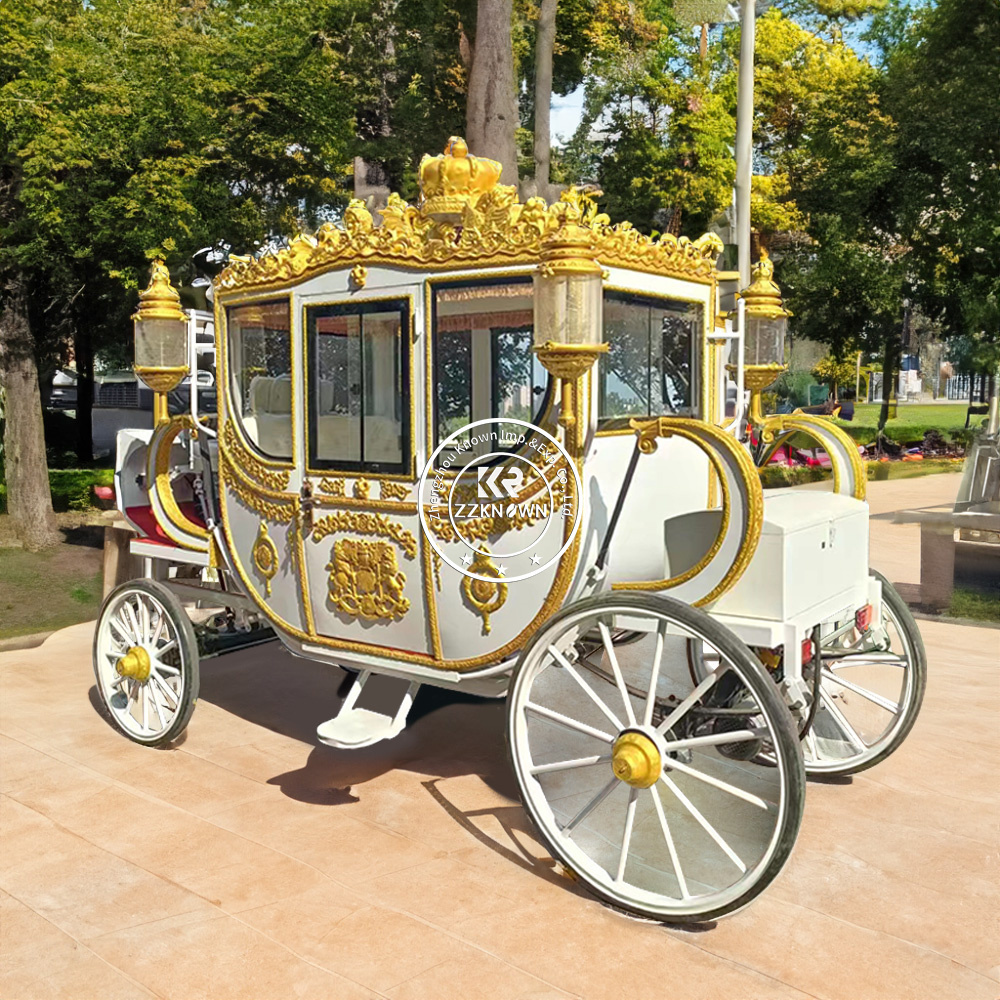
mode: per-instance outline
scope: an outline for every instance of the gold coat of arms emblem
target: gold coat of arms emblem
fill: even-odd
[[[407,577],[399,570],[395,549],[388,542],[342,539],[335,542],[332,562],[328,564],[330,599],[335,607],[346,614],[370,620],[393,620],[403,616],[410,607],[410,601],[402,595]]]

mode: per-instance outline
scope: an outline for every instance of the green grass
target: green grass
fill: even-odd
[[[928,404],[902,404],[897,405],[896,417],[886,423],[886,435],[899,444],[911,445],[920,443],[928,429],[936,429],[950,440],[954,440],[954,436],[957,431],[960,439],[968,436],[964,429],[968,403]],[[881,405],[876,403],[862,403],[856,405],[853,421],[835,420],[837,424],[861,444],[873,443],[876,438]],[[982,418],[973,416],[970,427],[978,427]]]
[[[1000,599],[995,595],[990,595],[974,590],[962,588],[956,588],[953,592],[948,614],[952,617],[972,619],[982,621],[1000,623]]]
[[[102,598],[102,551],[95,547],[64,543],[39,553],[29,553],[21,549],[0,548],[0,639],[51,631],[96,618]]]
[[[58,512],[89,509],[95,506],[92,486],[114,486],[114,469],[49,469],[50,490],[52,495],[53,509]],[[6,513],[6,484],[0,481],[0,514]]]

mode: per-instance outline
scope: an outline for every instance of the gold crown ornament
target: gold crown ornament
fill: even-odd
[[[425,154],[419,166],[420,186],[422,198],[420,206],[422,213],[440,222],[459,223],[467,206],[475,207],[479,200],[498,185],[502,168],[500,162],[469,154],[468,145],[462,137],[451,136],[442,154],[434,157]]]

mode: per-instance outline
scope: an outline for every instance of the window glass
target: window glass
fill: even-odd
[[[610,344],[609,353],[599,360],[599,412],[602,427],[625,426],[630,417],[687,414],[694,413],[693,378],[696,348],[702,325],[702,306],[643,297],[621,292],[606,292],[604,303],[604,341]]]
[[[316,468],[337,468],[392,472],[409,472],[409,389],[404,350],[409,327],[408,304],[404,301],[313,307],[306,311],[311,363],[309,386],[309,439],[310,465]]]
[[[548,405],[551,379],[533,352],[533,287],[530,277],[437,285],[434,290],[433,307],[435,386],[435,427],[438,442],[470,422],[496,417],[510,417],[537,423]]]
[[[292,408],[290,309],[288,300],[231,307],[227,308],[227,332],[229,347],[230,388],[233,406],[240,420],[246,437],[266,456],[289,461],[292,457]]]

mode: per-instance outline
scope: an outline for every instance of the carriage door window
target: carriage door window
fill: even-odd
[[[493,417],[510,417],[537,423],[550,398],[550,380],[533,351],[533,308],[531,277],[436,285],[433,300],[433,332],[435,387],[434,401],[436,438],[438,442],[468,423]]]
[[[271,458],[286,460],[292,459],[292,406],[290,308],[288,300],[229,307],[227,311],[227,332],[229,347],[229,374],[232,403],[245,435],[263,454]]]
[[[601,360],[599,386],[600,425],[603,430],[626,425],[630,417],[694,414],[692,377],[696,363],[696,349],[703,322],[702,305],[648,298],[627,293],[605,292],[604,313],[604,341],[611,345],[608,354]]]
[[[311,467],[407,474],[410,465],[408,367],[404,362],[409,331],[409,307],[405,300],[311,307],[306,311],[309,343],[309,462]]]

